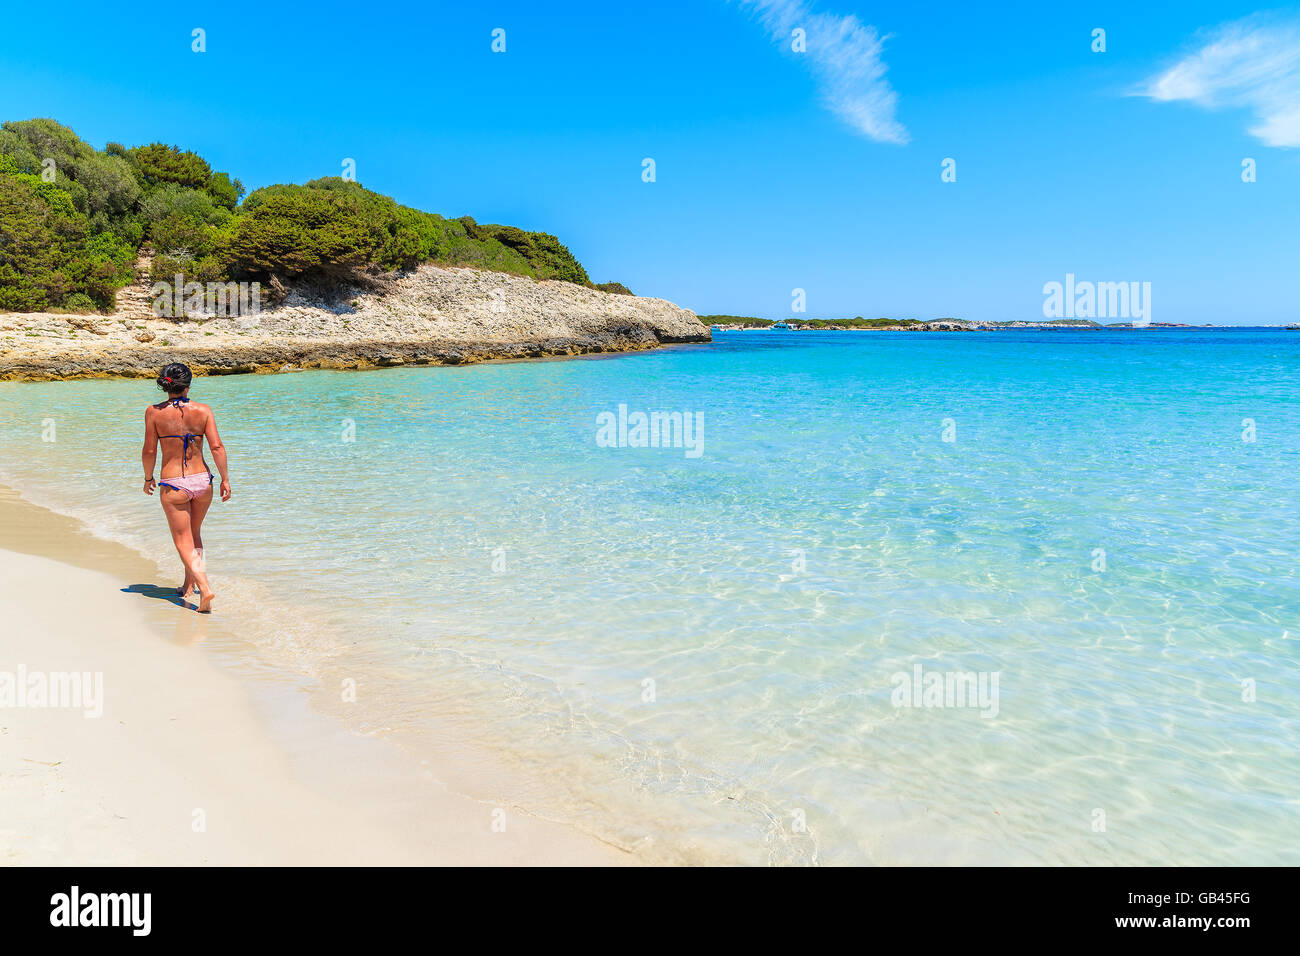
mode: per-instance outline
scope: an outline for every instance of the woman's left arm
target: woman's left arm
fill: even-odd
[[[223,502],[229,501],[231,496],[231,489],[229,480],[227,455],[215,422],[215,416],[210,407],[207,406],[208,419],[205,431],[205,436],[221,477],[220,488],[220,497]]]
[[[158,438],[152,420],[154,410],[153,406],[147,406],[145,420],[145,434],[141,457],[145,476],[143,491],[148,495],[153,495],[156,484],[153,474],[156,461]]]

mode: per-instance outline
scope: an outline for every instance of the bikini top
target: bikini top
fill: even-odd
[[[168,438],[178,438],[183,440],[182,473],[181,477],[185,477],[185,464],[188,457],[188,448],[191,440],[200,439],[202,435],[185,432],[184,434],[172,435],[160,435],[159,439]],[[183,423],[183,412],[182,405],[191,401],[186,397],[178,397],[173,399],[169,399],[169,403],[182,413],[182,425]]]

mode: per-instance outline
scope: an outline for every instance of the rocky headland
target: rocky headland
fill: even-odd
[[[464,268],[424,265],[413,271],[384,278],[362,287],[297,285],[274,295],[281,300],[252,314],[226,316],[209,313],[173,318],[156,316],[147,278],[118,292],[115,314],[0,313],[0,380],[42,380],[99,377],[153,377],[167,361],[184,361],[199,375],[281,372],[303,369],[359,369],[408,365],[454,365],[493,360],[512,360],[651,349],[668,344],[710,341],[710,331],[692,312],[660,299],[608,293],[573,283]]]

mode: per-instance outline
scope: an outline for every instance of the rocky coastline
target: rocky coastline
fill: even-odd
[[[120,292],[115,314],[0,313],[0,380],[51,380],[108,377],[153,377],[166,361],[185,361],[200,375],[284,372],[305,369],[363,369],[415,365],[448,365],[652,349],[671,344],[710,341],[710,331],[692,312],[661,299],[608,293],[564,281],[547,281],[468,268],[425,265],[412,272],[378,279],[367,288],[297,286],[276,294],[280,301],[243,315],[222,315],[205,312],[174,318],[155,316],[149,282],[143,281]]]

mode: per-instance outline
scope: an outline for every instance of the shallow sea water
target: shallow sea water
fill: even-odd
[[[357,703],[326,705],[354,726],[430,752],[450,738],[488,747],[521,774],[503,799],[593,831],[656,862],[1300,864],[1300,698],[1297,475],[1300,471],[1300,333],[1275,330],[1148,330],[1140,332],[859,333],[717,333],[714,344],[587,360],[200,379],[192,396],[214,405],[231,456],[234,501],[214,505],[204,537],[223,612],[275,661],[318,678],[329,702],[344,679],[358,681]],[[142,407],[158,395],[149,381],[0,384],[0,480],[114,538],[175,564],[157,503],[138,492]],[[701,455],[679,448],[601,447],[597,417],[620,407],[703,416]],[[923,681],[969,675],[989,693],[982,706],[896,706],[919,666]]]

